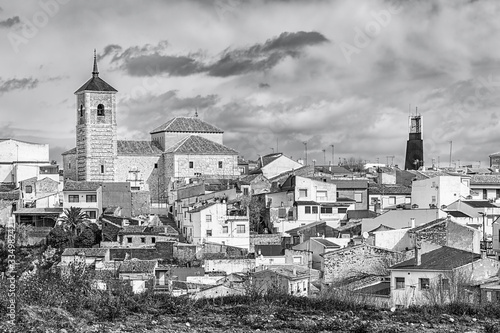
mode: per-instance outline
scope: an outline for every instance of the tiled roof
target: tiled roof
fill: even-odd
[[[96,257],[105,257],[106,255],[109,251],[109,249],[103,248],[66,248],[63,253],[62,256],[69,256],[82,255]]]
[[[20,191],[18,190],[14,190],[10,191],[5,191],[0,192],[0,200],[19,200],[20,196]]]
[[[472,217],[467,214],[460,211],[446,211],[447,213],[453,217],[458,218],[464,217],[466,218],[470,218]]]
[[[117,90],[115,89],[103,80],[100,78],[96,76],[91,78],[82,86],[74,93],[76,94],[85,91],[98,91],[105,92],[103,91],[112,92],[117,92]]]
[[[398,184],[385,184],[369,183],[369,190],[370,194],[388,194],[386,195],[394,194],[411,195],[411,187],[406,186]]]
[[[462,201],[463,203],[468,205],[474,208],[497,208],[497,206],[493,204],[486,200],[476,200],[474,201]]]
[[[500,175],[473,175],[472,174],[470,183],[471,185],[482,184],[500,184]]]
[[[168,153],[186,154],[203,155],[239,155],[236,151],[223,145],[199,136],[192,135],[183,139],[173,146],[166,151]]]
[[[262,156],[260,160],[262,164],[261,167],[265,166],[269,164],[283,155],[282,153],[276,153],[274,154],[270,154],[263,156]]]
[[[164,124],[156,128],[149,133],[152,134],[162,132],[179,132],[202,133],[223,133],[223,131],[216,127],[203,121],[199,118],[195,117],[175,117]]]
[[[431,270],[451,270],[465,265],[475,261],[481,258],[481,255],[445,246],[440,248],[426,253],[421,254],[421,265],[416,266],[415,258],[410,259],[395,265],[390,268],[392,269],[408,269]]]
[[[138,155],[142,156],[151,155],[160,155],[162,152],[158,142],[154,141],[129,141],[117,140],[117,155]]]
[[[295,234],[299,231],[307,229],[320,225],[325,224],[326,226],[326,222],[324,221],[316,221],[303,226],[301,226],[291,229],[286,232],[289,234]]]
[[[488,156],[490,157],[495,157],[500,156],[500,152],[495,152],[497,153],[493,153]]]
[[[314,238],[314,242],[315,241],[325,246],[326,247],[340,248],[340,246],[339,245],[332,242],[328,240],[321,238]]]
[[[303,267],[295,265],[277,265],[273,266],[269,266],[266,270],[254,273],[256,274],[254,275],[258,275],[262,272],[269,271],[271,271],[277,274],[285,277],[290,280],[301,279],[309,277],[310,275],[309,269],[307,269]],[[296,274],[294,276],[293,271],[295,269]]]
[[[63,212],[63,208],[21,208],[12,213],[15,213],[13,214],[34,215],[55,214],[60,214]]]
[[[75,148],[77,147],[73,148],[69,150],[62,153],[61,155],[65,155],[76,154],[77,152],[77,148]]]
[[[202,206],[200,206],[189,211],[187,212],[190,213],[195,213],[199,212],[216,204],[217,203],[213,202]]]
[[[444,223],[446,223],[447,219],[448,218],[440,218],[426,223],[418,226],[411,229],[411,232],[416,233],[428,228]]]
[[[364,189],[368,188],[368,180],[360,179],[349,180],[343,179],[333,179],[328,181],[336,185],[338,190],[345,189]]]
[[[119,273],[153,273],[155,268],[157,265],[157,261],[155,260],[139,260],[133,259],[131,260],[126,260],[122,262],[119,268]]]
[[[64,183],[64,187],[63,191],[95,191],[101,186],[101,182],[97,182],[77,181],[68,180]]]
[[[319,203],[314,201],[295,201],[294,205],[319,205]]]
[[[480,174],[487,175],[492,173],[492,170],[487,168],[467,168],[467,173],[470,174]]]

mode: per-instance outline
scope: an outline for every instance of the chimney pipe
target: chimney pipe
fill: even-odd
[[[410,219],[411,223],[411,228],[415,228],[415,218],[412,218]]]
[[[416,240],[415,252],[415,256],[416,266],[420,266],[421,264],[421,245],[419,240]]]
[[[293,276],[297,276],[297,271],[295,267],[293,269]]]

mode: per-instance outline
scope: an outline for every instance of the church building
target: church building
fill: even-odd
[[[94,64],[91,78],[75,92],[76,98],[76,147],[62,154],[65,180],[101,182],[130,182],[131,190],[140,191],[150,191],[151,199],[164,197],[170,183],[176,180],[194,178],[233,178],[239,175],[237,160],[239,153],[223,144],[223,131],[214,126],[203,121],[197,117],[176,117],[150,131],[151,141],[126,141],[117,139],[117,109],[116,96],[117,90],[100,78],[96,58],[94,53]]]

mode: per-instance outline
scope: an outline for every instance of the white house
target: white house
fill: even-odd
[[[421,254],[417,249],[415,257],[390,267],[391,287],[391,295],[392,303],[396,306],[403,306],[428,304],[436,301],[441,302],[453,301],[457,292],[465,292],[463,285],[489,278],[497,274],[500,267],[500,261],[483,257],[481,255],[449,247],[444,246],[435,250]]]
[[[416,205],[420,208],[440,207],[444,205],[448,205],[457,200],[462,199],[466,199],[470,194],[470,176],[440,175],[431,178],[413,181],[412,185],[411,200],[412,205]]]
[[[212,242],[225,245],[248,249],[250,234],[248,216],[228,216],[227,205],[225,202],[212,202],[193,209],[186,213],[188,218],[183,221],[182,231],[189,243],[200,244],[207,242]]]
[[[0,183],[17,183],[20,181],[33,177],[37,177],[40,173],[40,166],[50,165],[49,152],[49,145],[47,144],[31,143],[13,139],[0,139]]]
[[[89,217],[91,221],[95,222],[103,212],[102,201],[102,188],[101,183],[97,182],[76,181],[66,180],[63,191],[64,195],[63,208],[68,209],[71,207],[81,208]]]

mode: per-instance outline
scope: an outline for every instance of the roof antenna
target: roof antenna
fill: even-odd
[[[198,117],[197,107],[196,109],[195,107],[195,117]]]
[[[96,49],[94,49],[94,59],[93,72],[92,72],[94,79],[96,76],[97,78],[99,73],[98,70],[96,56]]]

